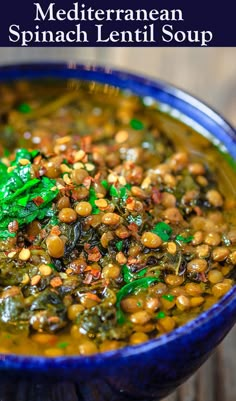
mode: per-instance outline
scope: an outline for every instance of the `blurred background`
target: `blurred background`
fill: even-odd
[[[7,64],[36,61],[60,61],[97,64],[104,66],[119,68],[131,72],[139,73],[148,77],[161,79],[187,91],[210,105],[236,127],[236,48],[0,48],[0,64]],[[236,328],[234,328],[212,356],[194,376],[169,397],[167,401],[236,401]]]
[[[0,64],[35,61],[72,61],[92,63],[128,70],[132,72],[136,72],[154,78],[159,78],[184,89],[203,100],[218,111],[236,127],[236,48],[128,48],[63,48],[59,48],[0,48]]]

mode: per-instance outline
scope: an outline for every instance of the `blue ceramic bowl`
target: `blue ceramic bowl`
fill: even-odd
[[[136,346],[129,346],[122,349],[86,357],[82,356],[51,358],[10,355],[0,355],[0,401],[76,401],[80,400],[93,401],[120,401],[137,400],[141,401],[158,400],[165,396],[172,391],[192,374],[209,356],[214,349],[224,338],[236,321],[236,286],[215,305],[195,319],[170,333]],[[0,81],[19,78],[60,77],[93,80],[127,89],[141,96],[150,96],[158,102],[161,108],[177,118],[196,128],[199,132],[210,133],[215,140],[224,145],[230,154],[236,159],[236,134],[233,128],[221,117],[206,105],[186,93],[163,82],[154,81],[127,73],[103,68],[70,64],[31,64],[27,65],[4,66],[0,68]]]

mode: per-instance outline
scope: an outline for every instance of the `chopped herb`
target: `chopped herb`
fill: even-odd
[[[142,302],[138,301],[137,304],[138,307],[142,307]]]
[[[14,238],[16,235],[16,233],[11,233],[7,230],[2,230],[1,228],[0,233],[0,238],[2,239],[6,239],[10,237]]]
[[[166,317],[166,316],[165,312],[161,311],[156,315],[156,319],[161,319],[165,317]]]
[[[16,235],[7,231],[8,225],[11,221],[16,220],[20,227],[31,222],[35,219],[42,219],[45,217],[51,217],[54,213],[51,207],[52,201],[58,194],[58,190],[51,190],[55,185],[55,181],[46,177],[31,179],[31,165],[30,163],[25,166],[19,165],[17,161],[23,158],[32,159],[33,156],[27,151],[21,149],[16,153],[16,158],[12,163],[15,168],[10,172],[0,177],[0,238],[5,239]],[[37,206],[34,202],[34,199],[40,197],[42,200],[41,204]]]
[[[53,226],[54,226],[58,225],[59,221],[57,217],[56,217],[54,214],[50,220],[50,224]]]
[[[3,156],[5,157],[9,157],[10,155],[10,151],[8,149],[4,149]]]
[[[118,251],[121,251],[123,246],[123,241],[121,241],[123,240],[119,241],[116,243],[116,247]]]
[[[70,344],[67,342],[59,342],[61,343],[57,343],[57,347],[61,349],[63,349],[68,348],[66,347]]]
[[[0,162],[0,174],[1,176],[6,174],[7,172],[7,167],[4,163]]]
[[[111,185],[110,190],[110,195],[115,197],[119,197],[119,193],[117,189],[116,189],[114,185]]]
[[[57,271],[56,267],[53,263],[49,263],[48,266],[49,266],[55,271]]]
[[[20,159],[26,159],[30,161],[32,161],[39,153],[39,151],[38,150],[34,150],[31,152],[26,149],[22,148],[18,150],[17,150],[14,161],[10,164],[13,165],[18,165]]]
[[[126,185],[122,187],[118,190],[114,185],[111,185],[110,190],[110,195],[121,199],[124,203],[128,197],[127,190],[130,190],[131,186],[130,184],[126,184]]]
[[[107,191],[109,188],[109,184],[107,180],[103,180],[102,179],[101,184]]]
[[[32,110],[30,106],[26,103],[21,103],[18,107],[18,111],[19,111],[24,114],[30,113]]]
[[[166,294],[162,296],[162,298],[168,301],[172,302],[175,298],[173,295],[169,294]]]
[[[147,288],[154,282],[159,281],[159,279],[154,277],[144,277],[129,283],[124,286],[118,291],[117,296],[116,306],[117,308],[117,322],[120,324],[124,323],[125,319],[125,317],[120,305],[122,299],[128,295],[133,293],[141,289],[143,289]]]
[[[30,152],[33,159],[40,153],[39,150],[34,150]]]
[[[127,265],[123,265],[122,268],[122,272],[124,281],[127,283],[133,282],[135,280],[141,277],[145,276],[145,275],[147,272],[147,268],[143,269],[137,273],[135,273],[135,274],[131,272]]]
[[[164,241],[168,241],[172,233],[172,228],[167,224],[163,222],[158,222],[151,231],[156,234]]]
[[[128,198],[127,191],[125,187],[122,187],[120,190],[120,198],[121,198],[123,202]]]
[[[193,236],[185,237],[184,237],[181,235],[177,235],[176,238],[177,241],[182,241],[180,242],[188,243],[192,241],[193,240]]]
[[[142,130],[144,128],[144,124],[139,120],[137,119],[133,119],[130,121],[130,125],[133,129],[138,130]]]
[[[130,190],[132,186],[131,184],[127,183],[125,186],[126,189]]]
[[[92,188],[94,187],[90,188],[89,193],[89,203],[91,204],[92,208],[92,214],[98,214],[100,213],[100,209],[96,206],[95,201],[96,200],[98,199],[94,188]]]

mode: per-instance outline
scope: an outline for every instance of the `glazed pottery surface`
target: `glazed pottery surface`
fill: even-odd
[[[216,304],[197,318],[168,334],[163,335],[158,338],[136,346],[129,346],[122,349],[86,357],[82,356],[51,358],[9,355],[0,355],[0,401],[7,401],[124,401],[135,400],[139,401],[158,400],[165,396],[172,391],[198,369],[233,326],[236,321],[236,286]],[[230,125],[209,107],[186,93],[163,82],[154,81],[124,72],[84,65],[66,64],[49,64],[45,63],[0,67],[0,81],[21,78],[29,79],[44,77],[73,78],[92,80],[120,87],[142,96],[149,96],[155,99],[163,110],[167,111],[176,118],[184,121],[204,133],[210,133],[217,141],[221,142],[232,156],[236,159],[236,133]]]

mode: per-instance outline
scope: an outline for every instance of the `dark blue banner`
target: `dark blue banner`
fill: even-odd
[[[0,46],[27,47],[60,47],[64,46],[73,47],[108,46],[119,47],[123,46],[158,47],[186,46],[193,47],[228,46],[236,46],[236,32],[235,15],[233,7],[233,1],[215,2],[207,0],[161,0],[157,1],[149,0],[114,0],[110,2],[102,0],[98,2],[91,0],[78,1],[68,0],[56,0],[52,1],[44,0],[23,0],[19,1],[7,0],[2,7],[0,15]]]

